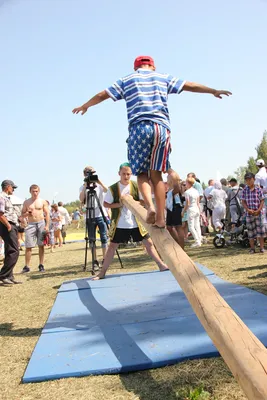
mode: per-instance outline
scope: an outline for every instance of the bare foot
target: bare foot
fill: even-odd
[[[160,220],[161,219],[156,219],[153,225],[153,226],[157,228],[164,229],[166,226],[165,221],[164,219]]]
[[[100,273],[99,274],[91,279],[92,280],[98,280],[106,278],[104,277],[106,276]]]
[[[163,264],[163,265],[158,266],[161,273],[162,272],[167,271],[170,269],[166,266],[168,265]]]
[[[146,222],[149,224],[154,224],[156,219],[156,212],[154,208],[150,207],[147,210],[147,215]]]

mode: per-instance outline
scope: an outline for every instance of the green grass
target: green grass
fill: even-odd
[[[128,374],[64,379],[54,381],[31,384],[21,384],[21,380],[32,352],[53,305],[58,289],[63,281],[81,278],[88,276],[82,269],[84,258],[84,243],[73,243],[57,249],[55,253],[50,253],[46,250],[45,264],[46,274],[41,274],[37,271],[38,259],[36,249],[32,259],[32,272],[26,276],[17,276],[24,284],[11,287],[0,287],[0,344],[1,348],[0,357],[0,380],[1,384],[0,399],[7,400],[58,399],[101,400],[105,399],[118,400],[184,400],[201,387],[211,396],[210,399],[223,400],[245,400],[244,396],[222,359],[218,358],[213,359],[189,361],[168,367]],[[266,280],[267,274],[266,256],[257,254],[252,256],[247,254],[247,250],[232,248],[218,250],[209,244],[199,249],[187,250],[190,257],[211,269],[222,278],[267,294]],[[144,253],[142,246],[135,249],[123,249],[119,251],[125,267],[122,271],[116,258],[109,273],[155,270],[156,266]],[[20,271],[24,264],[24,258],[22,253],[15,269],[16,274]]]

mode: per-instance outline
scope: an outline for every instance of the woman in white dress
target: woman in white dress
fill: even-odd
[[[187,211],[188,219],[188,227],[195,241],[196,242],[190,246],[193,247],[200,247],[202,238],[201,234],[200,219],[199,193],[193,186],[196,179],[189,177],[186,182],[186,190],[184,194],[186,201],[185,206],[182,213],[183,218]]]

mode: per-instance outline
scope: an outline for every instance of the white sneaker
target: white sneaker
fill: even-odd
[[[193,248],[197,247],[201,247],[201,243],[194,243],[189,247]]]

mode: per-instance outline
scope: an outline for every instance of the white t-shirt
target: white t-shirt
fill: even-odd
[[[65,225],[70,223],[70,217],[68,212],[67,209],[62,206],[59,206],[58,209],[59,212],[61,217],[61,221],[62,225]]]
[[[104,202],[103,193],[103,187],[101,186],[102,185],[96,184],[95,191],[98,198],[104,214],[106,217],[107,215],[106,209],[103,206],[103,200]],[[102,217],[102,215],[98,206],[97,201],[95,198],[95,206],[94,204],[95,210],[95,218]],[[79,190],[80,194],[83,190],[84,186],[81,186]],[[90,189],[86,189],[86,192],[90,191],[88,190]],[[85,201],[85,203],[85,208],[87,205]],[[86,195],[87,197],[87,192]]]
[[[214,186],[209,186],[204,190],[204,194],[207,199],[208,197],[213,189],[214,189]]]
[[[261,167],[258,172],[255,176],[255,185],[262,185],[261,180],[263,180],[267,178],[267,172],[265,167]]]
[[[192,210],[199,211],[198,201],[199,197],[199,191],[192,187],[191,188],[185,191],[184,196],[185,194],[185,199],[187,200],[189,204],[188,211]]]
[[[126,229],[132,229],[137,227],[138,226],[135,219],[134,215],[132,213],[127,207],[123,206],[121,209],[121,212],[119,220],[117,226],[117,228]],[[124,185],[119,182],[119,189],[121,196],[123,195],[130,194],[130,184],[126,185]],[[114,201],[114,199],[110,189],[108,189],[108,191],[105,196],[105,202],[112,204]]]

